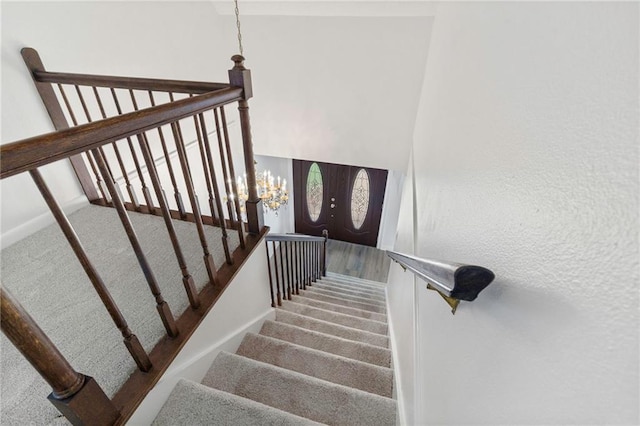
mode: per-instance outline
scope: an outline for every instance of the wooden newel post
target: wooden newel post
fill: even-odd
[[[248,230],[250,234],[259,234],[264,225],[264,217],[262,202],[257,193],[253,148],[250,125],[248,99],[252,97],[251,71],[244,67],[244,57],[240,55],[235,55],[231,58],[235,64],[233,69],[229,70],[229,78],[231,86],[243,88],[243,98],[238,102],[238,106],[243,143],[244,156],[248,194],[248,199],[245,203],[248,225]]]
[[[118,419],[119,413],[110,400],[96,382],[92,378],[76,372],[51,341],[19,303],[6,289],[0,287],[0,322],[2,331],[52,388],[52,392],[48,398],[57,409],[74,425],[111,425]]]

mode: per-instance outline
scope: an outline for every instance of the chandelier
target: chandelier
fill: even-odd
[[[286,188],[287,182],[279,176],[275,177],[272,175],[270,170],[265,170],[260,173],[256,172],[256,187],[259,198],[262,200],[263,208],[265,213],[273,211],[277,217],[279,208],[288,204],[289,194]],[[246,174],[237,178],[237,189],[242,213],[245,214],[245,203],[248,199],[247,183]]]

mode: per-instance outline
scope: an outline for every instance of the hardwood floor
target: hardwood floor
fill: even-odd
[[[386,255],[384,251],[371,247],[348,243],[331,239],[328,241],[327,254],[327,270],[336,273],[381,282],[387,282],[390,265],[390,258]]]

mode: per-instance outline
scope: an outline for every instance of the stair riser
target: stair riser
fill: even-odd
[[[388,337],[380,335],[346,327],[319,320],[314,319],[299,315],[280,310],[276,310],[276,321],[282,322],[303,328],[351,340],[385,348],[388,348]]]
[[[384,294],[385,288],[381,286],[377,287],[365,286],[353,283],[345,282],[341,281],[337,281],[327,277],[323,277],[323,278],[312,285],[319,283],[326,285],[334,286],[357,291],[365,292],[375,294]]]
[[[354,285],[366,288],[375,289],[373,290],[383,289],[386,285],[385,283],[374,281],[363,280],[353,277],[337,277],[331,274],[327,274],[329,275],[321,278],[328,280],[336,282],[350,285]]]
[[[383,396],[392,398],[392,370],[334,355],[265,336],[248,333],[236,353],[240,355],[324,380]]]
[[[292,299],[293,302],[332,311],[354,316],[386,323],[386,315],[369,311],[362,310],[341,305],[331,304],[333,303],[325,302],[319,300],[306,298],[302,296],[293,296]]]
[[[286,341],[314,349],[320,350],[356,360],[380,366],[389,368],[391,364],[391,351],[384,348],[363,343],[353,341],[287,324],[273,321],[266,321],[260,331],[260,334]]]
[[[370,320],[312,307],[307,305],[287,301],[279,308],[287,311],[325,321],[378,334],[384,335],[388,335],[388,328],[386,323]]]
[[[363,297],[325,289],[313,286],[313,288],[307,288],[306,292],[307,291],[328,296],[361,303],[370,304],[376,306],[385,307],[384,300],[370,298],[368,297]]]
[[[380,306],[351,301],[344,300],[339,298],[328,296],[306,291],[301,291],[300,294],[305,297],[322,301],[354,308],[368,311],[382,314],[386,314],[386,309]]]
[[[370,298],[385,301],[385,294],[382,292],[369,292],[347,287],[334,285],[323,281],[321,282],[314,283],[314,285],[307,288],[321,289],[361,297],[366,297]]]
[[[203,381],[205,385],[241,396],[278,409],[325,424],[346,425],[396,425],[396,403],[391,399],[387,398],[310,377],[232,354],[221,353],[214,362],[209,372]]]

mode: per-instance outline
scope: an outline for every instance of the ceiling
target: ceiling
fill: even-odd
[[[266,16],[333,16],[356,17],[407,17],[434,16],[437,2],[424,0],[411,0],[407,1],[387,0],[308,0],[301,1],[294,0],[239,0],[239,8],[241,16],[261,15]],[[231,15],[235,13],[235,8],[232,0],[211,0],[220,15]]]

